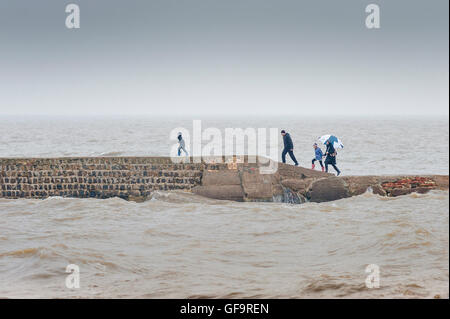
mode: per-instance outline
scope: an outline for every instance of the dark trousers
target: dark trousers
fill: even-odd
[[[298,165],[298,163],[293,152],[294,151],[292,151],[288,149],[284,149],[282,153],[282,162],[285,163],[286,163],[286,154],[289,153],[289,155],[295,164]]]
[[[312,164],[314,164],[316,160],[317,161],[320,163],[321,167],[324,167],[322,160],[320,160],[320,161],[314,158],[312,161]]]
[[[335,157],[328,156],[325,161],[325,171],[328,172],[328,165],[330,165],[335,169],[338,174],[340,174],[340,170],[338,169],[336,165],[336,161]]]

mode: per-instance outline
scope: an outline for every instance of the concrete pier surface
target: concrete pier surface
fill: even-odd
[[[46,198],[52,196],[87,198],[101,198],[120,197],[127,200],[142,201],[151,198],[151,193],[158,190],[167,191],[178,190],[191,192],[209,198],[238,201],[254,201],[300,203],[308,201],[317,202],[331,201],[362,194],[368,190],[381,196],[399,196],[415,192],[424,193],[434,189],[449,190],[449,175],[375,176],[346,176],[338,177],[320,171],[274,162],[269,166],[268,159],[249,156],[229,157],[217,157],[204,159],[179,157],[173,160],[168,157],[83,157],[51,158],[0,158],[0,198],[14,199],[21,198]]]

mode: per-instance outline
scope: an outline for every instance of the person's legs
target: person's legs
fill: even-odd
[[[181,146],[179,146],[178,149],[178,156],[182,155],[181,154]]]
[[[336,171],[338,176],[339,176],[341,172],[340,171],[334,163],[332,164],[331,164]]]
[[[316,159],[314,159],[316,158],[312,159],[312,168],[314,171],[315,167],[315,163]]]
[[[294,161],[295,165],[298,165],[298,163],[293,152],[294,151],[289,151],[289,154],[292,160]]]
[[[289,150],[285,149],[282,151],[282,162],[285,163],[286,163],[286,155],[288,151]]]
[[[320,163],[322,172],[324,172],[324,166],[322,162],[322,160],[320,160],[319,163]]]
[[[329,161],[328,156],[325,160],[325,172],[329,173],[328,172],[328,166],[330,162]]]

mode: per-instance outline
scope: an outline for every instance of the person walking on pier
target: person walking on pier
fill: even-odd
[[[182,136],[182,134],[180,131],[178,134],[178,141],[179,145],[178,150],[178,156],[181,156],[181,151],[182,149],[187,157],[188,155],[188,153],[185,148],[185,142]]]
[[[286,133],[286,131],[282,129],[281,134],[283,136],[284,148],[282,152],[282,162],[285,163],[286,163],[286,155],[288,152],[296,167],[297,165],[298,167],[298,163],[293,152],[293,148],[294,148],[292,140],[289,133]]]
[[[321,164],[320,165],[323,173],[324,171],[324,166],[322,161],[323,155],[323,153],[320,147],[318,147],[317,143],[314,143],[313,146],[315,150],[315,158],[312,159],[312,168],[314,171],[315,167],[315,161],[317,161]]]
[[[337,153],[332,143],[328,140],[326,143],[327,146],[325,154],[326,155],[325,164],[325,171],[328,172],[328,165],[331,165],[336,170],[337,174],[337,176],[339,176],[341,172],[337,167],[336,164],[336,157]]]

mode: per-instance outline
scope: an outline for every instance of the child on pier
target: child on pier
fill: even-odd
[[[313,146],[315,150],[315,158],[313,158],[312,163],[312,168],[314,171],[315,167],[315,161],[317,161],[319,162],[321,166],[322,172],[324,171],[324,166],[322,162],[323,154],[322,150],[318,146],[315,142]]]

